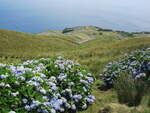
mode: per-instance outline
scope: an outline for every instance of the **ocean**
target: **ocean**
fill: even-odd
[[[149,8],[150,1],[148,0],[0,0],[0,29],[5,29],[18,31],[32,33],[37,33],[49,30],[61,30],[65,28],[79,26],[84,26],[91,25],[109,29],[120,30],[131,32],[144,31],[150,31],[150,6]]]

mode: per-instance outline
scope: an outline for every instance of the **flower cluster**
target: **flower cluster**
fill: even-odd
[[[91,88],[94,81],[92,74],[87,72],[85,69],[80,66],[81,65],[70,60],[66,60],[61,57],[56,57],[58,58],[47,58],[45,59],[43,58],[39,60],[27,61],[20,64],[12,64],[8,65],[4,64],[0,64],[0,112],[9,113],[24,113],[28,112],[37,113],[49,113],[68,112],[75,111],[83,109],[86,109],[89,105],[93,103],[95,99],[91,94],[92,88]]]
[[[114,84],[115,80],[120,73],[127,72],[130,77],[136,79],[142,79],[147,80],[149,79],[150,71],[150,48],[149,48],[145,50],[136,51],[132,53],[129,55],[126,54],[123,58],[119,59],[119,61],[110,63],[106,66],[106,68],[102,74],[100,75],[106,84],[104,84],[108,87],[110,87]]]

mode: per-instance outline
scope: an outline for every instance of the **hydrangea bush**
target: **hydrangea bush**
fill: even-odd
[[[91,95],[92,85],[94,81],[92,74],[88,73],[85,69],[80,66],[80,64],[75,63],[72,61],[63,59],[62,57],[57,57],[59,58],[51,58],[36,60],[27,61],[20,64],[12,64],[8,65],[4,64],[0,64],[0,112],[3,113],[51,113],[68,112],[80,110],[85,109],[91,104],[94,102],[95,98]]]
[[[105,83],[106,87],[112,87],[115,81],[115,80],[121,72],[122,73],[127,72],[130,77],[134,79],[138,79],[149,80],[150,74],[150,48],[149,48],[145,50],[142,50],[136,51],[130,54],[131,55],[126,54],[123,58],[120,59],[116,62],[112,62],[107,65],[105,70],[104,71],[100,76],[101,76]]]

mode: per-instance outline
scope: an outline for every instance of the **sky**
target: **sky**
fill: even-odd
[[[0,0],[0,29],[6,29],[32,33],[36,33],[48,30],[61,30],[67,27],[81,26],[86,25],[93,25],[105,28],[121,30],[128,31],[150,31],[150,10],[149,3],[150,5],[150,0]]]

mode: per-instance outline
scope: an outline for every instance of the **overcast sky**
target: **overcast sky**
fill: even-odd
[[[0,0],[0,28],[12,29],[13,30],[18,30],[26,32],[38,32],[43,31],[49,29],[62,29],[66,27],[70,27],[80,25],[94,25],[101,26],[107,28],[111,28],[131,31],[146,30],[150,30],[150,10],[149,3],[150,5],[150,0]]]

